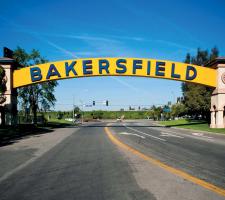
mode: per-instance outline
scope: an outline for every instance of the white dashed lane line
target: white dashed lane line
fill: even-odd
[[[133,133],[124,132],[121,132],[117,134],[124,135],[131,135],[139,137],[143,139],[145,139],[145,137],[141,135]]]
[[[172,131],[166,130],[166,131],[161,128],[150,127],[146,127],[151,130],[152,129],[160,131],[160,132],[164,134],[160,135],[164,137],[169,137],[169,135],[167,134],[176,135],[177,138],[186,138],[191,136],[192,138],[199,139],[203,139],[208,141],[212,141],[210,142],[214,141],[214,138],[210,136],[205,136],[204,133],[199,133],[195,132],[190,134],[191,135],[186,134],[188,135],[181,134],[181,137],[179,133]]]
[[[195,136],[209,139],[213,139],[213,137],[207,136],[206,136],[202,133],[192,133],[193,136]]]
[[[159,136],[166,137],[174,137],[183,139],[184,137],[177,135],[166,132],[161,132],[161,135]]]
[[[165,143],[166,140],[162,138],[157,137],[150,134],[148,134],[144,132],[138,130],[127,126],[125,124],[124,127],[126,127],[126,128],[134,131],[142,134],[148,137],[149,137],[153,138],[157,140],[164,141]]]

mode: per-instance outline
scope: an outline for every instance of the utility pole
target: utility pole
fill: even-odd
[[[73,123],[75,122],[74,115],[75,117],[75,112],[74,109],[75,111],[74,98],[74,93],[73,95]]]
[[[82,107],[81,113],[82,123],[83,125],[83,119],[84,115],[83,117],[84,113],[83,115],[83,109],[84,105],[82,100],[80,100]]]

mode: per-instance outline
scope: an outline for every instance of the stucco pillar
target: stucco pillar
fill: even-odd
[[[216,114],[216,128],[224,128],[225,126],[224,125],[223,114],[223,110],[218,110]]]
[[[211,121],[210,128],[215,128],[216,124],[216,114],[215,110],[211,110]]]
[[[1,111],[1,125],[4,120],[5,124],[6,125],[16,125],[17,123],[17,93],[16,89],[13,88],[13,70],[14,70],[16,66],[16,62],[13,59],[4,57],[2,58],[0,58],[0,66],[4,69],[5,73],[5,77],[4,79],[6,83],[6,91],[3,95],[3,96],[5,99],[5,101],[0,103]],[[3,116],[4,118],[4,119],[2,118]]]
[[[207,66],[214,68],[217,70],[217,85],[212,94],[211,99],[211,110],[210,108],[211,114],[211,122],[210,127],[213,128],[225,128],[224,116],[225,96],[225,57],[219,57],[207,64]],[[212,113],[216,112],[216,116]],[[214,123],[215,121],[215,125]]]

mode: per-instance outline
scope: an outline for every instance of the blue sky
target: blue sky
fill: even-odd
[[[0,47],[6,46],[13,49],[19,46],[29,51],[33,48],[38,49],[44,57],[51,61],[88,57],[134,57],[164,59],[178,61],[183,61],[187,52],[195,54],[197,48],[210,49],[216,45],[219,49],[221,55],[225,55],[225,44],[224,40],[225,32],[225,1],[221,0],[190,0],[186,1],[174,0],[167,1],[135,0],[113,0],[109,1],[97,0],[81,0],[83,1],[67,0],[62,1],[54,0],[24,1],[13,0],[9,2],[1,0],[0,27]],[[90,104],[93,100],[100,101],[108,99],[110,104],[115,105],[106,109],[117,109],[123,107],[127,108],[130,105],[142,105],[163,104],[169,101],[174,101],[176,97],[181,96],[181,82],[157,79],[122,77],[101,77],[96,78],[71,79],[60,81],[55,93],[57,98],[55,109],[67,110],[71,109],[73,101],[77,104],[85,103]],[[105,106],[97,106],[93,109],[106,108]]]

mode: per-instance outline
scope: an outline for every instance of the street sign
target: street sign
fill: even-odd
[[[13,74],[13,88],[15,88],[51,80],[56,80],[70,78],[74,78],[96,76],[124,76],[151,77],[169,79],[196,83],[204,85],[211,87],[216,87],[216,83],[217,77],[216,69],[207,67],[199,66],[191,64],[175,62],[171,61],[159,60],[152,59],[132,58],[90,58],[86,59],[84,58],[82,59],[76,59],[63,61],[53,62],[46,63],[22,68],[14,71]]]
[[[169,108],[163,108],[163,112],[167,113],[171,112],[171,109]]]

